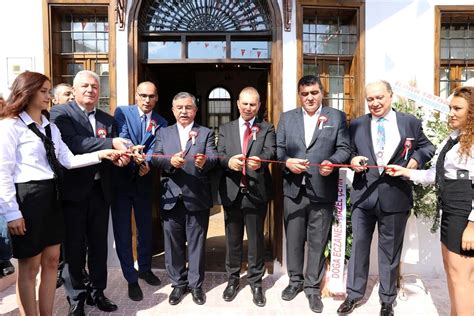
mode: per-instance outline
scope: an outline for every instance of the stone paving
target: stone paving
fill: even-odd
[[[181,303],[175,306],[168,305],[168,295],[172,290],[164,270],[154,270],[162,281],[162,285],[158,287],[152,287],[140,280],[140,284],[144,293],[144,301],[134,302],[127,297],[127,285],[123,278],[119,268],[110,268],[108,288],[105,293],[110,298],[119,306],[119,311],[112,313],[104,313],[94,307],[86,306],[86,315],[155,315],[159,316],[172,315],[209,315],[213,316],[224,315],[267,315],[271,316],[284,315],[316,315],[309,310],[307,299],[302,292],[293,301],[287,302],[280,298],[281,292],[286,286],[288,282],[288,276],[281,274],[265,275],[263,282],[263,287],[266,292],[267,302],[266,307],[260,308],[253,304],[249,286],[243,277],[239,294],[233,302],[225,302],[222,298],[222,293],[226,285],[226,278],[224,273],[207,272],[204,287],[207,297],[206,305],[198,306],[192,300],[191,294],[187,294]],[[396,315],[449,315],[449,302],[446,281],[443,277],[434,279],[426,278],[421,281],[418,277],[407,278],[404,293],[400,291],[394,311]],[[378,297],[378,288],[376,277],[371,277],[363,305],[357,308],[351,315],[378,315],[380,308]],[[0,315],[19,315],[15,294],[15,286],[11,285],[0,293]],[[67,315],[68,307],[63,288],[57,290],[54,308],[54,315]],[[323,299],[325,307],[322,315],[337,315],[336,311],[343,298],[328,297]],[[426,285],[427,293],[422,289]]]

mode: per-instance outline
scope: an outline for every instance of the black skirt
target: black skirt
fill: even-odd
[[[441,241],[449,250],[453,252],[461,255],[470,257],[474,257],[474,250],[466,251],[462,250],[462,235],[468,223],[468,219],[467,216],[463,216],[447,212],[443,212],[441,222]]]
[[[16,195],[20,210],[25,221],[26,231],[24,236],[16,235],[12,236],[12,247],[13,257],[18,259],[34,257],[42,252],[44,248],[53,245],[59,244],[64,240],[65,232],[63,214],[57,197],[55,185],[53,180],[45,180],[43,181],[33,181],[15,184],[17,193]]]

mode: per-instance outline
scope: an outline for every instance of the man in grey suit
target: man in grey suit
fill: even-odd
[[[277,152],[278,160],[286,162],[283,169],[284,213],[284,219],[286,235],[287,263],[287,268],[290,280],[288,286],[282,291],[282,299],[291,300],[304,289],[309,302],[310,309],[314,312],[321,313],[323,309],[320,293],[320,284],[323,278],[325,270],[324,250],[327,242],[333,217],[334,204],[337,198],[338,169],[329,165],[346,163],[350,156],[349,139],[345,113],[329,107],[322,106],[323,92],[323,87],[319,78],[311,75],[301,77],[298,83],[298,94],[302,107],[286,112],[281,115],[277,131]],[[307,264],[305,276],[303,272],[305,241],[308,248]],[[320,168],[309,164],[321,164]]]
[[[259,121],[256,116],[260,107],[260,98],[257,90],[252,87],[246,87],[240,92],[237,104],[240,115],[238,119],[221,126],[218,141],[218,151],[221,165],[224,171],[219,190],[225,214],[226,246],[226,268],[228,279],[228,284],[223,294],[224,301],[232,301],[238,292],[243,252],[242,250],[243,242],[244,226],[246,227],[248,240],[248,267],[247,278],[252,290],[254,304],[261,307],[265,305],[266,301],[261,284],[264,273],[264,222],[267,210],[267,203],[272,195],[272,181],[267,162],[260,161],[274,159],[276,149],[274,128],[272,124]]]
[[[413,204],[411,183],[406,179],[390,177],[385,171],[383,165],[396,164],[412,169],[420,168],[434,155],[434,147],[424,134],[420,120],[409,114],[396,112],[391,109],[392,91],[390,84],[385,81],[377,81],[366,86],[366,99],[370,113],[353,120],[350,126],[350,132],[352,155],[351,163],[355,172],[351,193],[353,241],[347,281],[347,297],[338,310],[338,314],[350,314],[365,294],[369,268],[370,250],[375,224],[378,223],[378,236],[379,292],[381,307],[380,316],[393,316],[393,304],[396,298],[396,285],[406,223]],[[380,168],[366,168],[365,164],[382,166]]]
[[[103,294],[107,284],[107,239],[110,204],[112,200],[112,185],[111,181],[112,165],[106,161],[97,165],[65,171],[62,179],[62,206],[64,213],[66,229],[66,236],[64,244],[65,263],[64,274],[66,291],[70,306],[69,315],[84,315],[84,304],[87,300],[88,305],[95,305],[102,311],[111,312],[117,310],[117,306]],[[113,125],[113,118],[96,107],[99,99],[99,76],[93,72],[85,70],[76,74],[73,84],[75,100],[62,105],[54,106],[50,113],[51,119],[60,129],[62,138],[73,154],[83,154],[102,149],[126,149],[124,144],[125,140],[114,136]],[[87,286],[83,283],[83,269],[85,265],[86,252],[88,256],[89,282]],[[119,163],[123,166],[128,163],[130,159],[124,155]]]
[[[217,163],[217,156],[214,133],[209,129],[193,122],[197,112],[196,100],[194,96],[186,92],[180,92],[173,99],[172,111],[178,123],[158,131],[152,164],[162,170],[160,207],[163,223],[165,247],[165,264],[173,289],[169,297],[169,303],[174,306],[181,301],[188,288],[190,288],[194,302],[199,305],[205,304],[206,297],[203,291],[205,244],[209,220],[209,213],[213,203],[211,193],[209,172]],[[188,266],[186,269],[186,242],[188,251]]]

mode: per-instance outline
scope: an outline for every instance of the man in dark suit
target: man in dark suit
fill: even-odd
[[[210,187],[209,171],[217,164],[217,156],[214,133],[209,129],[195,123],[194,119],[198,110],[194,96],[186,92],[180,92],[173,99],[172,111],[178,123],[158,131],[152,164],[162,170],[160,207],[163,222],[165,249],[165,264],[173,289],[169,297],[169,303],[174,306],[181,301],[188,288],[191,290],[193,301],[200,306],[205,303],[206,297],[203,291],[205,244],[209,220],[209,213],[212,206],[212,199]],[[188,265],[186,269],[186,242],[188,251],[187,255]]]
[[[151,156],[143,160],[133,161],[125,167],[115,172],[116,177],[114,182],[116,195],[111,207],[112,219],[117,254],[120,261],[123,274],[128,283],[128,297],[135,301],[143,300],[143,293],[138,283],[138,278],[144,279],[148,284],[155,286],[160,285],[161,281],[151,272],[152,244],[152,176],[149,163]],[[137,105],[117,107],[114,115],[118,136],[130,140],[131,144],[143,146],[143,153],[152,155],[156,139],[155,135],[159,129],[168,125],[166,120],[153,110],[158,100],[158,93],[154,84],[150,82],[143,82],[138,85],[135,97]],[[132,250],[132,229],[131,225],[132,207],[137,230],[137,245],[138,273],[135,269]]]
[[[70,315],[84,315],[84,303],[87,297],[88,304],[95,305],[101,310],[109,312],[117,310],[117,306],[104,296],[107,280],[107,240],[109,213],[109,207],[112,200],[111,170],[113,166],[105,161],[97,165],[65,171],[62,186],[62,206],[64,213],[66,229],[66,236],[64,244],[66,266],[63,273],[68,300],[70,304]],[[126,149],[123,138],[113,138],[113,118],[106,113],[96,108],[99,97],[99,77],[92,71],[81,71],[75,76],[73,84],[75,100],[65,104],[53,107],[50,113],[52,122],[56,124],[60,130],[62,138],[73,154],[81,154],[103,149]],[[89,282],[88,287],[82,282],[83,278],[82,270],[85,265],[84,259],[86,251],[88,256]],[[129,158],[123,156],[120,161],[120,166],[129,163]]]
[[[366,98],[370,114],[364,115],[351,122],[350,131],[352,155],[351,163],[355,172],[351,194],[353,239],[351,257],[349,262],[347,284],[347,298],[339,308],[337,313],[344,314],[351,313],[365,294],[369,268],[370,250],[375,224],[378,223],[378,234],[379,295],[382,306],[380,316],[393,315],[393,304],[396,298],[396,284],[399,276],[398,272],[406,222],[413,204],[411,183],[405,179],[389,177],[386,173],[383,166],[390,164],[396,164],[413,169],[421,167],[434,155],[434,147],[423,133],[421,121],[409,114],[396,112],[391,109],[392,91],[390,84],[385,81],[377,81],[366,86]],[[366,168],[365,164],[382,166],[381,168]]]
[[[286,233],[287,267],[290,281],[288,286],[282,291],[282,300],[291,300],[304,289],[309,302],[310,309],[314,312],[321,313],[323,309],[320,293],[320,286],[325,270],[325,262],[324,251],[330,231],[337,194],[338,176],[338,170],[328,164],[341,164],[346,162],[350,156],[349,139],[345,113],[326,106],[322,107],[323,87],[319,78],[309,75],[301,78],[298,83],[298,93],[302,107],[286,112],[281,115],[277,131],[277,152],[278,160],[286,162],[283,171],[284,211],[284,220]],[[303,275],[305,241],[308,248],[306,271]],[[309,164],[321,164],[320,168]]]
[[[253,295],[253,302],[258,306],[264,306],[266,302],[262,287],[262,278],[264,274],[264,222],[267,210],[267,203],[272,195],[272,181],[267,162],[261,162],[261,160],[273,160],[276,152],[275,133],[273,125],[266,122],[261,122],[256,118],[260,105],[260,98],[256,89],[252,87],[246,87],[240,92],[237,104],[240,115],[239,119],[220,126],[218,142],[218,151],[221,165],[224,171],[219,190],[225,214],[226,246],[226,268],[228,279],[228,284],[223,294],[224,301],[232,301],[238,292],[242,259],[242,252],[244,227],[246,227],[248,240],[248,266],[247,279],[250,284]]]

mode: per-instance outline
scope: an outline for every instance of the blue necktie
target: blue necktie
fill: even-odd
[[[145,136],[147,127],[146,125],[147,119],[146,114],[143,114],[141,117],[141,134],[142,132],[141,136],[142,142]]]
[[[377,161],[377,165],[382,166],[384,165],[384,157],[385,137],[385,131],[384,124],[385,118],[382,117],[377,120],[377,124],[376,145],[377,146],[376,151]],[[380,174],[383,170],[383,168],[379,168],[379,169]]]

